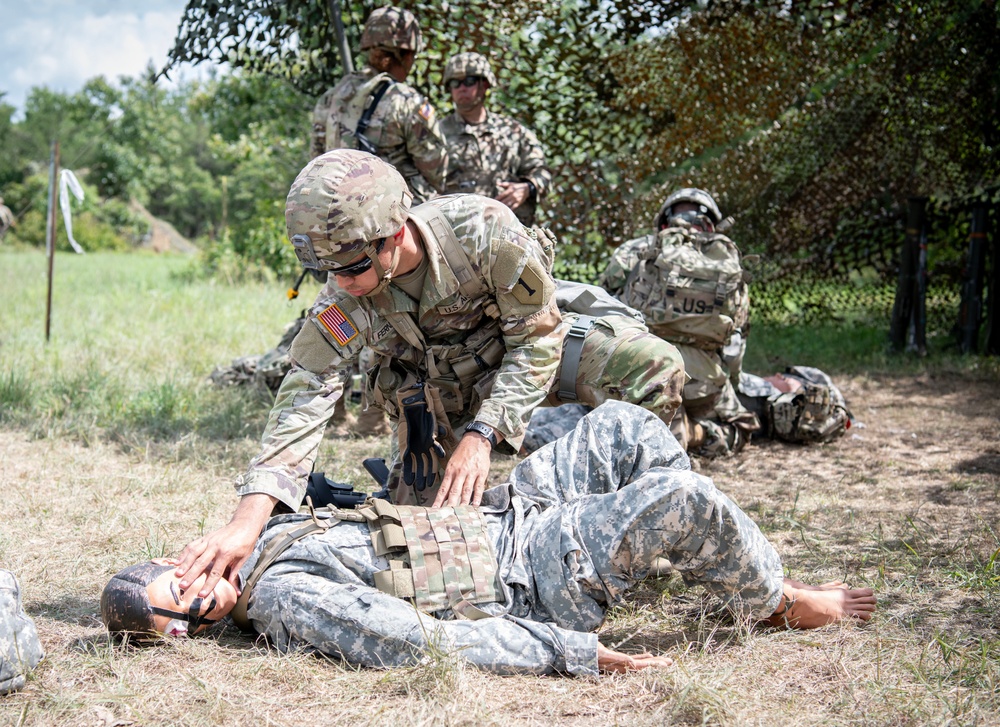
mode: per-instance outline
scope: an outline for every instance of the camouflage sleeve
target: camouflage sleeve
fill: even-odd
[[[485,207],[480,219],[484,226],[481,239],[487,248],[479,250],[481,271],[489,288],[495,292],[506,349],[488,399],[484,401],[475,418],[499,431],[514,450],[519,449],[532,412],[547,395],[557,374],[561,357],[560,314],[555,301],[555,282],[547,267],[544,254],[537,240],[527,234],[510,209],[498,202],[484,200]]]
[[[426,185],[439,193],[444,191],[448,168],[447,144],[434,108],[425,98],[419,96],[412,100],[412,108],[406,119],[403,132],[407,149],[422,179],[415,182],[408,180],[412,188],[421,184]],[[418,188],[413,192],[426,191]]]
[[[638,261],[638,245],[646,238],[641,238],[624,243],[615,250],[610,259],[607,266],[601,275],[597,284],[613,295],[617,296],[624,290],[626,282],[633,268]]]
[[[538,200],[544,196],[550,185],[552,177],[550,169],[546,166],[544,149],[534,132],[519,123],[522,137],[520,143],[521,155],[516,173],[518,178],[529,180],[535,186]]]
[[[337,295],[329,284],[320,293],[300,331],[290,347],[291,368],[280,386],[263,435],[260,453],[251,461],[248,471],[237,479],[236,490],[240,496],[259,493],[271,495],[292,510],[298,509],[305,494],[306,483],[327,423],[351,373],[351,366],[365,344],[369,319],[355,300],[342,293]]]
[[[431,649],[460,655],[477,668],[500,674],[544,674],[557,672],[597,676],[597,635],[567,630],[551,624],[508,618],[450,621],[439,620],[416,611],[410,603],[363,585],[336,582],[311,572],[267,572],[256,585],[249,614],[256,628],[282,651],[301,649],[314,650],[362,666],[383,668],[420,664]]]

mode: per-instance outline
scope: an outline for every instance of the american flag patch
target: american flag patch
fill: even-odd
[[[425,101],[420,108],[418,113],[426,122],[431,122],[434,115],[434,110],[429,102]]]
[[[318,319],[340,345],[345,345],[352,340],[358,335],[358,331],[351,321],[344,313],[336,303],[327,308],[318,315]]]

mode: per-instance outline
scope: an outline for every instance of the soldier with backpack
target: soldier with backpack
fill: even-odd
[[[316,158],[298,175],[287,198],[286,217],[289,237],[303,266],[328,272],[330,282],[319,293],[290,349],[291,368],[280,387],[258,455],[236,485],[242,499],[229,525],[188,545],[178,570],[186,585],[209,569],[208,590],[224,574],[233,580],[273,507],[297,510],[330,412],[343,393],[349,367],[366,345],[378,354],[378,364],[367,372],[369,399],[387,412],[398,434],[398,453],[388,488],[394,503],[441,506],[480,502],[486,483],[492,451],[517,452],[531,412],[551,395],[595,405],[609,398],[637,403],[669,422],[677,409],[684,380],[683,363],[675,348],[649,332],[638,318],[601,305],[602,294],[620,310],[622,306],[598,289],[573,292],[577,310],[560,310],[551,269],[554,240],[544,229],[523,227],[506,204],[479,195],[449,195],[411,209],[411,194],[397,170],[363,151],[337,150]],[[580,306],[598,314],[579,314]]]
[[[413,14],[402,8],[387,6],[373,10],[364,26],[360,47],[368,53],[366,65],[359,71],[347,75],[320,98],[313,113],[312,157],[337,148],[359,149],[375,154],[393,166],[403,175],[417,204],[427,200],[444,190],[447,167],[446,143],[433,107],[425,97],[404,82],[422,45],[420,28]]]
[[[756,416],[742,405],[736,393],[749,326],[748,275],[744,269],[740,250],[719,229],[725,227],[716,201],[704,190],[685,188],[671,194],[664,202],[653,225],[657,232],[628,242],[617,249],[598,283],[628,305],[642,312],[649,330],[677,346],[684,360],[689,379],[683,390],[683,406],[671,428],[687,451],[704,456],[720,456],[738,452],[760,426]]]

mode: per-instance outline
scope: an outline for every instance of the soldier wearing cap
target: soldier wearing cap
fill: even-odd
[[[749,298],[747,284],[742,281],[732,296],[736,308],[731,321],[731,333],[723,346],[695,345],[690,338],[676,338],[674,327],[657,325],[656,311],[648,310],[638,301],[636,291],[642,288],[666,291],[668,273],[657,261],[658,251],[675,246],[694,245],[711,257],[739,259],[739,251],[731,240],[716,229],[723,220],[717,204],[710,194],[701,189],[683,188],[666,197],[653,223],[657,233],[626,242],[616,250],[598,283],[626,303],[643,309],[650,329],[675,345],[683,356],[689,380],[684,387],[683,404],[671,427],[680,442],[691,452],[705,456],[724,456],[738,452],[749,440],[750,434],[761,428],[758,418],[744,407],[737,394],[749,323]],[[647,306],[662,309],[671,304],[647,295]],[[657,270],[656,280],[640,280],[639,270]]]
[[[287,232],[303,266],[330,272],[328,285],[321,290],[290,350],[292,366],[279,391],[258,454],[236,484],[241,501],[229,525],[188,545],[177,569],[186,586],[211,566],[205,594],[223,574],[232,580],[273,508],[296,510],[304,498],[306,482],[331,411],[343,393],[347,370],[365,345],[379,354],[379,364],[367,373],[370,400],[388,412],[398,435],[398,451],[391,472],[389,490],[394,503],[437,506],[480,503],[494,447],[513,454],[520,446],[531,411],[554,392],[568,389],[590,406],[615,398],[639,404],[669,423],[679,402],[684,379],[682,360],[674,347],[650,333],[637,319],[619,314],[588,318],[560,311],[550,270],[553,241],[536,229],[524,228],[505,204],[477,195],[447,195],[411,209],[411,194],[397,171],[373,155],[341,149],[315,158],[293,182],[286,205]]]
[[[312,153],[314,157],[337,148],[361,149],[375,154],[394,166],[406,180],[416,203],[428,200],[444,189],[447,166],[446,144],[434,109],[425,97],[404,82],[422,45],[420,28],[413,14],[402,8],[388,6],[374,10],[366,22],[361,40],[361,50],[368,52],[366,65],[359,71],[349,74],[319,99],[313,115]]]
[[[474,193],[496,198],[511,208],[523,224],[529,225],[534,222],[537,202],[545,193],[551,181],[551,173],[545,163],[543,147],[533,132],[514,119],[488,110],[485,103],[489,89],[496,87],[497,81],[487,59],[481,53],[459,53],[448,60],[444,74],[443,83],[450,93],[456,110],[442,120],[441,125],[448,144],[449,166],[446,188],[447,193]]]

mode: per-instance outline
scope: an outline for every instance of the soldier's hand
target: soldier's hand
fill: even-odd
[[[530,195],[530,185],[526,182],[498,182],[499,193],[496,199],[508,206],[512,211],[519,207],[527,200]]]
[[[207,578],[199,593],[200,597],[206,597],[211,593],[218,581],[225,577],[235,588],[239,589],[238,576],[239,570],[252,553],[257,537],[268,518],[276,500],[265,494],[251,494],[243,497],[230,522],[226,526],[190,542],[181,553],[175,575],[181,578],[180,587],[186,590],[202,573],[207,574]]]
[[[598,644],[598,667],[600,671],[620,673],[650,668],[666,668],[673,665],[672,659],[646,653],[629,655],[609,649],[601,644]]]
[[[465,504],[480,505],[489,473],[491,446],[487,439],[477,434],[472,433],[463,437],[456,448],[446,467],[443,480],[432,507],[455,506]]]

